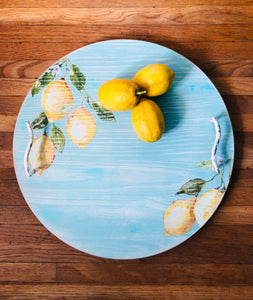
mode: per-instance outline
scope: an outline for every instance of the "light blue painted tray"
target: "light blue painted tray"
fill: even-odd
[[[187,232],[179,235],[165,235],[164,216],[167,207],[178,199],[189,199],[194,193],[199,197],[205,192],[218,188],[223,197],[230,179],[234,156],[234,144],[232,127],[227,110],[220,95],[212,83],[202,71],[183,56],[167,48],[148,42],[133,40],[112,40],[88,45],[69,54],[46,71],[28,94],[22,106],[16,123],[13,148],[15,169],[18,182],[25,199],[36,216],[45,227],[64,242],[86,253],[107,258],[124,259],[140,258],[157,254],[177,246],[195,233],[202,226],[195,222]],[[160,140],[154,143],[146,143],[137,138],[131,123],[131,111],[109,114],[109,118],[103,119],[104,114],[100,115],[97,106],[99,85],[112,78],[126,78],[131,79],[140,68],[153,63],[163,63],[175,71],[175,78],[171,89],[164,95],[154,99],[164,114],[166,125],[165,132]],[[79,149],[67,136],[65,126],[67,119],[74,107],[68,107],[69,111],[65,117],[46,128],[33,129],[34,138],[39,137],[46,130],[49,137],[54,126],[61,131],[54,138],[55,145],[62,153],[56,151],[53,164],[40,175],[27,176],[24,164],[24,157],[29,139],[26,121],[32,122],[38,114],[42,112],[41,96],[48,82],[62,77],[63,76],[74,94],[74,102],[77,106],[84,106],[95,118],[97,129],[94,139],[83,149]],[[212,117],[217,117],[221,131],[221,137],[216,157],[220,173],[216,173],[211,166],[211,153],[216,133],[214,124],[210,121]],[[185,183],[189,185],[181,194],[176,194]],[[65,136],[65,148],[59,138]]]

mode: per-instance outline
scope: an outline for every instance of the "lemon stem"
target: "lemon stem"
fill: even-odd
[[[135,93],[136,96],[140,96],[147,93],[145,92],[147,91],[140,91],[136,90]]]

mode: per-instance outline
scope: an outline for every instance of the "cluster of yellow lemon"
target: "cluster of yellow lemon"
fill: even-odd
[[[74,104],[74,99],[73,94],[67,82],[63,79],[59,79],[48,84],[48,85],[43,92],[41,100],[41,104],[47,117],[49,122],[53,123],[65,117],[69,110],[64,108],[64,106]],[[66,125],[66,132],[71,141],[75,143],[80,148],[84,148],[93,138],[96,132],[96,123],[92,114],[82,106],[80,106],[72,111],[67,120]],[[29,162],[34,171],[38,173],[39,175],[52,164],[55,156],[55,148],[51,139],[47,135],[43,134],[35,139],[29,155]]]
[[[216,189],[212,189],[207,191],[197,198],[195,196],[188,199],[179,199],[171,203],[166,210],[164,216],[164,221],[165,235],[170,236],[176,236],[184,234],[191,229],[196,220],[199,226],[203,226],[212,215],[219,204],[222,198],[223,194],[220,190]]]
[[[170,68],[163,64],[158,63],[149,65],[139,70],[131,80],[125,79],[113,79],[106,82],[100,86],[98,94],[99,100],[102,106],[109,110],[120,112],[132,109],[132,121],[133,127],[138,137],[145,142],[154,142],[160,139],[165,129],[165,121],[161,110],[157,104],[153,101],[143,97],[155,97],[163,94],[168,91],[172,84],[175,74]]]

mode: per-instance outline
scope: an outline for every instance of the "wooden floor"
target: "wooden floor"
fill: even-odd
[[[253,299],[253,79],[253,0],[248,0],[131,0],[127,1],[117,0],[56,0],[52,1],[40,0],[0,0],[0,265],[0,299]],[[177,51],[191,60],[209,76],[222,95],[229,111],[235,134],[236,153],[235,166],[230,186],[218,211],[205,227],[183,244],[167,252],[152,257],[135,260],[113,260],[97,258],[73,249],[60,241],[40,224],[27,205],[19,189],[13,168],[12,151],[12,139],[16,119],[24,98],[35,81],[51,64],[71,51],[94,42],[116,38],[139,39],[157,43]]]

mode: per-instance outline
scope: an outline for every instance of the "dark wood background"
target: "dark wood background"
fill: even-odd
[[[253,79],[253,0],[128,0],[52,0],[0,0],[0,265],[0,299],[79,299],[253,299]],[[35,80],[54,62],[71,51],[94,42],[116,38],[139,39],[157,43],[177,51],[191,60],[209,76],[223,96],[232,120],[235,135],[236,149],[235,166],[230,186],[218,211],[205,227],[183,244],[162,254],[147,258],[135,260],[113,260],[98,258],[78,251],[61,242],[40,224],[27,205],[19,189],[13,168],[12,151],[12,141],[15,122],[22,102]]]

